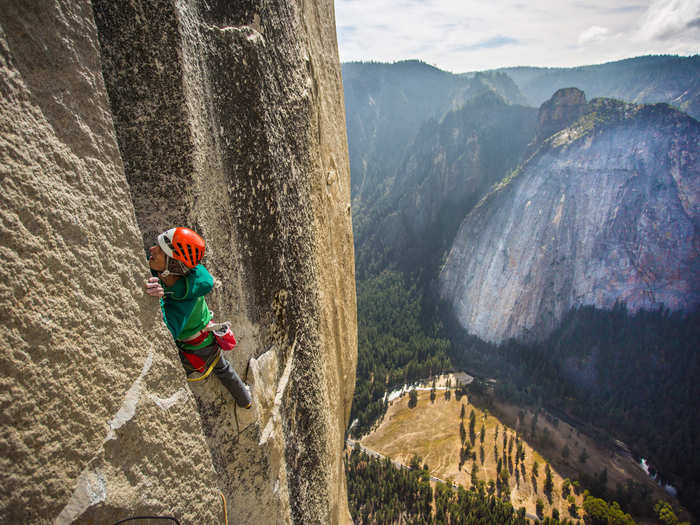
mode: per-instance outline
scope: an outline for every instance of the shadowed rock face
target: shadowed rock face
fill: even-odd
[[[1,356],[3,378],[15,386],[4,390],[0,443],[13,463],[3,470],[0,522],[104,523],[139,514],[174,515],[184,523],[218,523],[223,519],[221,492],[227,500],[230,523],[349,523],[342,453],[353,390],[356,358],[356,314],[348,164],[342,92],[332,3],[101,1],[29,7],[23,2],[6,2],[0,20],[2,210],[2,243],[7,259],[0,303],[9,316],[0,329],[11,350]],[[234,402],[216,379],[188,386],[156,302],[143,294],[141,286],[148,273],[143,251],[160,231],[174,225],[190,225],[207,239],[206,265],[219,282],[207,300],[218,319],[231,319],[239,344],[229,359],[254,388],[255,410],[234,412]]]
[[[689,310],[700,304],[700,126],[697,121],[664,105],[639,106],[598,98],[590,103],[590,112],[546,141],[533,157],[494,190],[464,220],[441,275],[441,295],[451,302],[462,325],[470,332],[490,341],[498,342],[507,338],[538,339],[547,335],[570,308],[583,304],[610,309],[617,301],[625,302],[631,311],[663,305],[672,310]]]

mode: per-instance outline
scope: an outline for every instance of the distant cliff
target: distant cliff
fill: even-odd
[[[511,79],[503,73],[456,75],[415,60],[391,64],[375,63],[343,63],[343,75],[352,179],[353,204],[357,212],[372,206],[381,198],[396,180],[402,178],[401,165],[412,151],[419,132],[424,125],[431,120],[440,122],[447,112],[458,110],[470,99],[486,92],[495,91],[507,100],[517,103],[524,99]]]
[[[512,337],[526,340],[539,339],[548,334],[572,307],[586,304],[608,309],[618,302],[625,302],[630,309],[666,307],[672,310],[688,310],[700,304],[700,123],[664,104],[634,105],[608,99],[595,99],[587,104],[581,94],[555,95],[546,112],[540,111],[540,129],[560,127],[566,112],[575,121],[538,145],[533,156],[490,192],[463,221],[440,277],[441,295],[451,303],[463,328],[485,340],[497,342]],[[556,100],[566,102],[567,110],[555,111]],[[568,104],[578,98],[581,111]]]
[[[150,0],[46,2],[5,1],[0,12],[0,210],[3,271],[0,280],[1,337],[8,350],[1,353],[0,444],[5,462],[0,478],[0,523],[111,523],[136,515],[169,515],[185,523],[222,523],[224,495],[230,524],[350,524],[342,455],[355,379],[356,353],[356,315],[349,171],[341,79],[332,2],[267,2],[263,5],[221,1],[154,2]],[[159,231],[174,225],[192,226],[208,240],[205,262],[219,283],[207,300],[219,320],[231,320],[239,342],[230,359],[254,389],[254,410],[234,412],[234,402],[216,379],[188,386],[176,350],[160,318],[158,302],[143,294],[143,280],[149,275],[143,252]]]
[[[451,244],[467,209],[473,207],[489,188],[519,163],[535,132],[537,111],[533,108],[507,104],[495,91],[487,91],[467,101],[461,109],[447,113],[441,122],[430,120],[422,126],[399,167],[397,176],[377,208],[387,211],[361,239],[363,243],[356,249],[358,270],[367,267],[381,256],[387,264],[393,262],[414,267],[428,264],[429,259],[439,259]]]
[[[530,104],[539,106],[549,99],[554,92],[562,88],[574,86],[584,91],[590,99],[601,97],[615,98],[635,103],[668,103],[696,118],[700,119],[700,54],[686,57],[669,55],[641,56],[603,64],[564,68],[513,67],[496,70],[505,73],[513,79]]]

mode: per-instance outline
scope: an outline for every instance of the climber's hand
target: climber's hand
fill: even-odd
[[[149,277],[145,284],[146,293],[151,296],[156,297],[164,297],[164,291],[157,277]]]

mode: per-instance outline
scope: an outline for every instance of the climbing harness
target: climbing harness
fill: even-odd
[[[202,381],[208,377],[220,359],[223,351],[229,351],[234,349],[237,343],[234,335],[230,327],[230,321],[220,323],[211,322],[197,335],[183,342],[193,345],[201,343],[208,337],[210,333],[214,336],[216,344],[219,348],[215,358],[205,371],[206,364],[202,358],[181,348],[179,349],[195,371],[202,373],[202,376],[195,378],[188,378],[188,382]]]
[[[217,353],[215,358],[209,366],[207,370],[200,376],[195,378],[187,378],[187,382],[195,382],[205,380],[211,373],[215,367],[218,363],[221,357],[221,350],[219,349]]]

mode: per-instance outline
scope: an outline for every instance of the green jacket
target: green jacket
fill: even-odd
[[[163,318],[166,325],[179,347],[184,350],[190,350],[204,347],[214,342],[211,334],[203,341],[195,346],[180,342],[195,335],[207,326],[212,317],[211,313],[204,298],[213,288],[213,278],[204,266],[199,264],[185,276],[180,278],[170,287],[164,287],[165,296],[160,301]],[[156,276],[157,272],[151,272]]]

